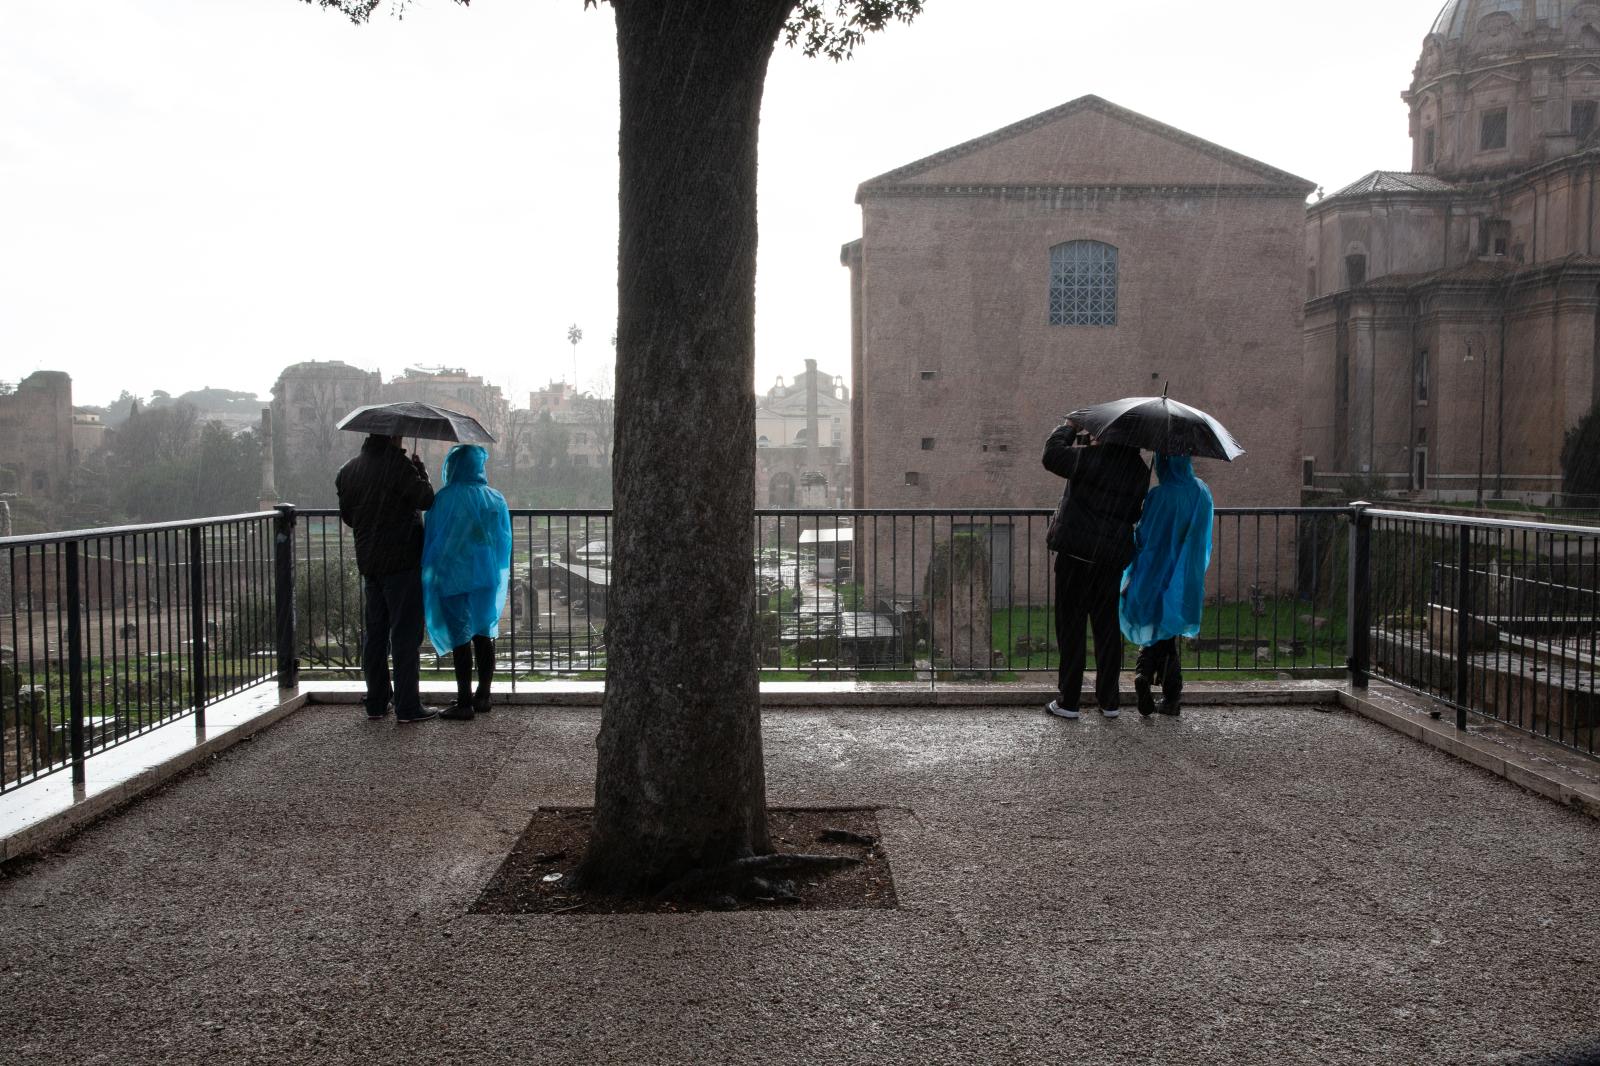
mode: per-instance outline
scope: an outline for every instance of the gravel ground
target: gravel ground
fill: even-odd
[[[1600,824],[1347,713],[1309,707],[1194,708],[1181,718],[1060,721],[1029,710],[772,711],[765,722],[770,803],[876,805],[901,904],[897,910],[612,916],[496,916],[465,913],[537,806],[589,804],[597,712],[513,706],[470,723],[368,724],[356,708],[311,707],[0,882],[0,995],[5,1061],[33,1063],[761,1063],[1513,1063],[1534,1054],[1597,1046]]]

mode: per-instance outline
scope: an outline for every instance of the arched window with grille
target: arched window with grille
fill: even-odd
[[[1115,326],[1117,320],[1118,249],[1111,245],[1091,240],[1075,240],[1056,245],[1051,250],[1050,305],[1050,324],[1055,325]]]

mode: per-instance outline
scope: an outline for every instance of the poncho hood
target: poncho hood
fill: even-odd
[[[1188,456],[1158,454],[1155,458],[1155,469],[1158,482],[1164,485],[1176,485],[1182,483],[1199,483],[1194,473],[1192,458]]]
[[[487,452],[482,446],[474,444],[458,444],[450,449],[445,458],[443,470],[443,482],[445,486],[468,483],[487,484],[486,472]]]

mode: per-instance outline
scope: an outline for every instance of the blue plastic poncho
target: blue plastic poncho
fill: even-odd
[[[1148,492],[1135,534],[1138,554],[1123,576],[1123,590],[1119,606],[1120,629],[1131,642],[1143,646],[1175,636],[1196,636],[1200,629],[1204,596],[1204,581],[1211,554],[1213,503],[1209,488],[1193,474],[1192,461],[1188,456],[1156,456],[1157,485]]]
[[[498,621],[507,597],[512,545],[510,516],[503,495],[487,485],[484,470],[488,453],[479,445],[457,445],[445,456],[443,484],[426,516],[422,565],[423,603],[428,639],[440,654],[471,641],[474,635],[497,637]]]

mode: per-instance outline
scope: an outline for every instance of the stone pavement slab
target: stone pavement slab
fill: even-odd
[[[1059,721],[1037,711],[993,708],[783,710],[765,716],[769,800],[775,805],[877,805],[901,905],[896,911],[719,913],[659,916],[491,916],[466,913],[535,806],[590,803],[596,711],[512,705],[471,723],[369,724],[355,707],[311,706],[0,881],[0,988],[7,1060],[34,1063],[340,1062],[735,1063],[1497,1063],[1577,1045],[1600,1034],[1593,993],[1600,972],[1593,872],[1600,857],[1600,823],[1332,706],[1196,707],[1180,718]]]

